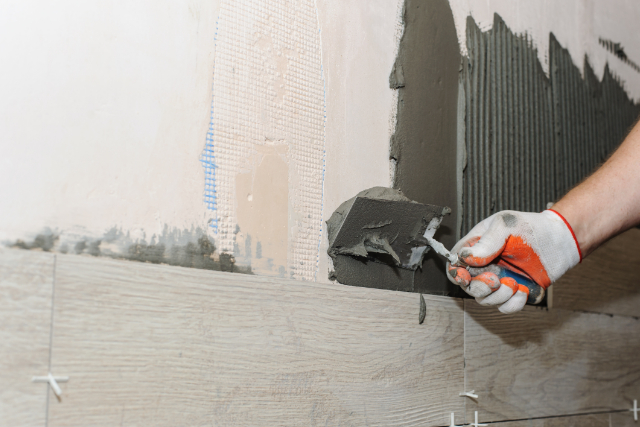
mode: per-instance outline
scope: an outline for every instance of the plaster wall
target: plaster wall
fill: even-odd
[[[314,157],[315,177],[321,181],[321,189],[308,202],[308,211],[320,212],[306,230],[316,246],[300,248],[293,244],[292,230],[299,222],[300,211],[292,196],[306,187],[303,181],[293,180],[289,170],[292,160],[288,137],[264,129],[254,159],[228,175],[235,180],[239,172],[252,175],[252,181],[266,158],[266,178],[280,176],[280,186],[262,180],[265,200],[284,200],[272,206],[278,228],[285,228],[286,241],[275,244],[270,233],[263,236],[262,257],[274,259],[273,266],[256,264],[257,241],[253,241],[250,255],[245,246],[224,248],[210,222],[217,217],[205,202],[205,170],[200,162],[213,121],[212,101],[219,70],[220,21],[224,7],[232,4],[224,0],[83,2],[66,0],[51,4],[27,0],[0,3],[0,46],[5,64],[0,72],[0,241],[11,246],[18,240],[30,242],[43,233],[59,237],[48,249],[73,252],[79,242],[99,248],[94,254],[118,254],[137,242],[180,244],[206,236],[220,248],[234,252],[238,263],[251,266],[259,274],[290,276],[295,262],[304,264],[305,273],[293,277],[326,282],[331,265],[327,254],[324,222],[342,201],[371,186],[391,186],[393,171],[389,163],[389,140],[395,126],[397,94],[388,84],[402,30],[402,0],[345,1],[323,0],[309,2],[312,20],[289,20],[280,34],[297,25],[318,36],[308,48],[319,52],[314,77],[324,91],[314,105],[325,112],[320,124],[314,122],[320,155]],[[606,62],[636,100],[640,94],[640,75],[597,42],[600,37],[620,42],[629,58],[640,63],[640,37],[635,30],[640,10],[632,1],[547,0],[540,2],[450,0],[461,50],[465,54],[465,21],[470,13],[483,30],[493,23],[493,13],[499,13],[513,32],[528,32],[536,45],[544,68],[547,64],[549,32],[553,32],[581,70],[585,53],[600,78]],[[232,221],[251,223],[256,230],[273,225],[260,217],[266,210],[252,208],[250,199],[236,190],[249,184],[241,180],[227,183],[230,191],[217,207],[232,212]],[[274,70],[255,91],[255,102],[262,102],[272,90],[279,94],[292,88],[277,80],[288,73],[278,69],[277,49],[252,71],[260,78]],[[296,8],[303,1],[250,1],[232,2],[239,17],[243,8]],[[251,22],[240,20],[229,34],[247,32],[241,48],[251,52],[261,46]],[[279,107],[265,101],[264,108],[246,120],[269,120]],[[275,16],[264,20],[262,30],[275,34],[280,20]],[[299,120],[297,129],[306,130],[313,125]],[[232,94],[238,91],[224,85],[219,88]],[[301,89],[299,95],[304,101],[310,95]],[[235,111],[248,110],[250,100]],[[231,119],[228,130],[237,125]]]
[[[0,37],[5,65],[0,71],[0,201],[0,240],[31,239],[48,229],[64,236],[98,238],[110,228],[119,227],[140,239],[162,231],[164,226],[187,228],[206,225],[206,210],[202,200],[204,177],[198,158],[204,145],[211,99],[214,35],[219,5],[217,1],[119,1],[100,3],[67,0],[56,3],[33,1],[9,1],[0,3]]]
[[[74,252],[79,247],[99,246],[99,253],[115,255],[127,249],[122,243],[144,242],[145,247],[168,239],[180,244],[206,234],[222,250],[232,250],[210,226],[217,215],[205,205],[205,171],[201,162],[208,132],[221,110],[211,111],[214,88],[232,95],[247,90],[250,82],[229,80],[229,86],[220,85],[220,42],[240,39],[240,32],[249,34],[235,49],[253,49],[256,22],[235,22],[225,35],[219,33],[225,9],[241,16],[243,10],[274,6],[296,8],[301,2],[220,1],[158,2],[112,2],[108,5],[69,1],[53,5],[28,2],[3,2],[0,11],[3,20],[0,32],[6,64],[0,83],[0,141],[0,199],[4,200],[0,215],[0,240],[10,245],[21,239],[29,245],[39,234],[59,237],[47,249]],[[394,92],[388,86],[388,75],[395,57],[400,28],[401,1],[369,1],[365,8],[355,1],[310,1],[313,20],[285,22],[284,33],[302,27],[320,36],[307,48],[318,50],[316,76],[323,92],[315,106],[320,108],[319,157],[314,158],[318,188],[311,203],[317,212],[312,250],[301,251],[301,260],[312,267],[312,279],[321,268],[325,279],[329,268],[323,239],[321,250],[322,211],[328,216],[341,202],[366,187],[390,185],[388,151],[395,107]],[[231,191],[216,207],[233,211],[233,222],[242,220],[255,228],[270,228],[272,223],[259,223],[265,209],[251,210],[251,194],[234,194],[235,189],[246,187],[246,172],[254,179],[264,158],[267,162],[264,176],[257,175],[269,201],[284,197],[284,205],[271,206],[275,222],[285,229],[283,241],[269,247],[272,236],[267,232],[260,252],[275,261],[276,267],[263,273],[280,276],[282,265],[288,271],[297,249],[289,244],[297,213],[290,200],[309,183],[293,182],[285,171],[283,189],[267,181],[292,162],[282,136],[265,125],[260,152],[235,171],[241,179],[227,184]],[[284,20],[266,13],[262,29],[273,34]],[[254,67],[256,77],[268,73],[270,61],[280,53],[274,49],[264,63]],[[265,94],[254,88],[254,97],[230,113],[240,115]],[[273,113],[273,105],[262,105],[262,111],[246,118],[251,121]],[[237,263],[251,263],[251,256],[241,248]],[[304,100],[310,95],[301,87],[298,95]],[[231,117],[225,131],[237,125]],[[297,121],[298,130],[305,131],[304,121]],[[248,59],[235,55],[240,63]]]

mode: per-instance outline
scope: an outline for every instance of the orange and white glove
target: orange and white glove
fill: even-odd
[[[521,310],[528,300],[533,303],[539,302],[544,295],[544,291],[567,271],[581,261],[582,255],[576,238],[568,222],[558,213],[552,210],[547,210],[540,213],[528,213],[513,211],[501,211],[480,222],[462,239],[452,249],[469,268],[447,265],[448,277],[451,282],[460,286],[482,305],[500,305],[499,310],[504,313],[511,313]]]

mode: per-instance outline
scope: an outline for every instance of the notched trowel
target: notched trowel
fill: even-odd
[[[329,252],[330,256],[341,255],[352,256],[392,265],[396,267],[414,271],[421,266],[425,253],[431,248],[424,234],[429,228],[431,238],[440,224],[442,217],[450,212],[450,208],[431,205],[425,205],[409,200],[400,191],[381,187],[375,187],[360,193],[340,206],[327,222],[329,239]]]
[[[334,266],[333,278],[344,284],[395,290],[416,291],[456,296],[458,292],[455,285],[441,284],[437,292],[425,291],[425,283],[429,279],[421,275],[421,268],[425,256],[431,248],[425,235],[432,237],[442,221],[443,216],[451,212],[447,207],[417,203],[404,196],[400,191],[382,187],[375,187],[361,192],[353,198],[343,203],[333,214],[327,223],[329,244],[328,254],[332,257]]]
[[[451,284],[443,291],[431,292],[424,284],[430,278],[420,277],[421,269],[425,256],[431,249],[446,258],[453,265],[468,267],[454,254],[449,252],[441,243],[434,239],[434,234],[441,224],[443,217],[452,211],[447,207],[423,204],[410,200],[399,191],[383,187],[375,187],[359,193],[353,198],[345,202],[335,211],[327,222],[329,246],[328,253],[333,260],[334,270],[331,274],[331,278],[348,285],[456,296],[467,296],[458,286]],[[541,298],[530,298],[529,303],[539,303]],[[515,279],[520,283],[523,277]]]

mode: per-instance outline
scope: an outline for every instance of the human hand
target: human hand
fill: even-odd
[[[511,313],[521,310],[529,299],[531,283],[527,286],[526,280],[530,280],[545,290],[568,270],[580,262],[582,257],[577,241],[570,226],[558,212],[547,210],[541,213],[529,213],[513,211],[501,211],[480,222],[462,239],[452,249],[469,268],[447,265],[448,277],[451,282],[460,286],[482,305],[500,305],[499,310],[504,313]],[[540,292],[538,296],[541,300],[545,292]]]

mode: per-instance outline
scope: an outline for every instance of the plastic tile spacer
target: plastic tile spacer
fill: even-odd
[[[46,376],[36,376],[32,377],[32,382],[41,382],[48,383],[57,397],[61,397],[62,391],[58,384],[69,381],[69,377],[55,377],[50,373]]]
[[[463,397],[467,397],[475,399],[478,399],[479,397],[476,393],[475,395],[475,390],[471,390],[470,392],[465,392],[459,393],[459,396]]]
[[[477,427],[483,426],[487,426],[489,424],[480,424],[478,421],[478,413],[479,412],[475,411],[475,422],[471,424],[470,425],[470,426]]]
[[[640,409],[638,408],[637,404],[637,400],[634,399],[634,401],[633,408],[628,410],[634,413],[634,421],[638,421],[638,413]]]
[[[449,426],[447,427],[461,427],[463,426],[459,426],[455,425],[454,418],[454,413],[452,412],[450,416],[451,421]]]

